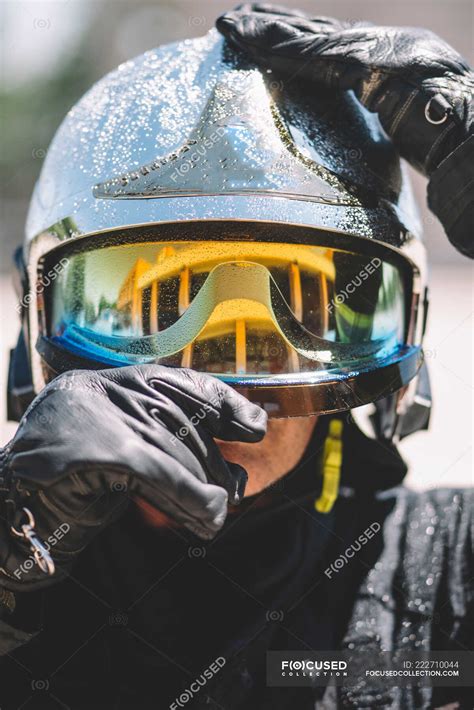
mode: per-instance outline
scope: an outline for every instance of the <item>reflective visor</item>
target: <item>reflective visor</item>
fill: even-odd
[[[56,261],[63,264],[44,291],[44,336],[62,349],[100,366],[148,363],[188,367],[215,375],[237,385],[305,384],[324,379],[342,377],[357,370],[377,366],[406,346],[407,318],[404,275],[390,249],[379,251],[381,256],[368,256],[356,251],[309,244],[237,241],[160,241],[111,245],[67,253],[67,249],[57,249]]]

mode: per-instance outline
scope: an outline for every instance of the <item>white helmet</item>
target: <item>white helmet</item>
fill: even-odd
[[[422,363],[421,343],[426,312],[425,255],[420,238],[420,226],[405,170],[374,116],[365,111],[350,92],[307,97],[297,84],[286,85],[230,48],[213,29],[207,36],[158,48],[124,64],[96,84],[66,116],[50,147],[30,205],[23,256],[26,273],[23,318],[34,393],[49,379],[65,369],[156,362],[172,366],[188,366],[220,376],[276,416],[338,411],[389,397],[400,412],[399,395],[416,376]]]

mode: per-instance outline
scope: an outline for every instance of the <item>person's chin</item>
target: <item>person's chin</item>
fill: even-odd
[[[265,460],[265,453],[259,445],[237,442],[228,442],[216,440],[218,446],[221,453],[225,460],[241,465],[247,472],[250,479],[254,471],[260,471],[262,464]]]
[[[219,439],[215,439],[215,441],[224,458],[228,459],[227,458],[232,455],[237,456],[242,455],[249,456],[252,451],[252,446],[256,446],[251,444],[239,442],[232,442],[224,441]],[[239,462],[231,458],[232,461]]]

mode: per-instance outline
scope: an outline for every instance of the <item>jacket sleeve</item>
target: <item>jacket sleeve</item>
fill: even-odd
[[[472,135],[460,145],[444,160],[440,164],[432,174],[428,186],[428,203],[431,210],[441,221],[448,237],[454,246],[463,254],[474,259],[474,239],[473,235],[474,215],[474,135]]]
[[[353,654],[372,653],[375,657],[383,651],[395,653],[430,651],[467,651],[473,649],[474,632],[472,571],[473,567],[473,492],[469,489],[440,489],[418,493],[401,488],[393,490],[373,504],[372,520],[382,522],[383,546],[375,564],[365,576],[355,598],[352,614],[341,648]],[[458,707],[472,707],[468,701],[471,688],[456,686],[438,686],[419,688],[415,686],[392,686],[374,677],[357,687],[352,686],[337,688],[341,695],[341,708],[369,707],[367,698],[374,699],[370,707],[389,707],[393,710],[411,710],[440,707],[452,702]],[[390,512],[381,515],[385,505]],[[420,706],[421,690],[425,699]]]

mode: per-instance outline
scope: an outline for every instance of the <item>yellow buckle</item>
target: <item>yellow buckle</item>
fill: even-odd
[[[340,482],[340,477],[342,462],[342,440],[343,422],[338,419],[331,419],[329,426],[329,431],[325,441],[322,460],[322,470],[323,482],[321,494],[314,504],[317,511],[321,513],[329,513],[332,509],[338,495]]]

